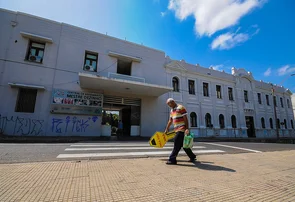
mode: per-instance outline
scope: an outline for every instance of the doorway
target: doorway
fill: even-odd
[[[256,137],[255,132],[254,120],[253,116],[246,116],[245,118],[246,122],[247,132],[248,137]]]
[[[112,136],[123,137],[127,137],[132,135],[136,135],[134,131],[137,131],[136,128],[140,127],[140,110],[141,104],[140,99],[125,98],[112,96],[105,96],[104,100],[103,109],[103,120],[102,124],[105,125],[109,125],[111,126]]]

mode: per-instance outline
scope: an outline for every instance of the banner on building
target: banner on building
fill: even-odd
[[[53,89],[52,93],[51,104],[51,112],[54,113],[74,114],[87,115],[101,115],[102,111],[103,103],[103,94],[90,93],[84,92],[80,92],[70,91],[58,89]]]

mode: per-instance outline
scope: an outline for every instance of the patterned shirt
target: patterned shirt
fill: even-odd
[[[185,127],[185,122],[183,116],[188,114],[187,113],[187,112],[184,106],[178,104],[175,108],[171,109],[170,114],[170,118],[172,118],[174,127],[174,131],[177,132],[179,131],[184,132],[186,128]]]

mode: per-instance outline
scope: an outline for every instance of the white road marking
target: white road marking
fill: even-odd
[[[69,143],[47,143],[49,144],[43,143],[16,143],[18,144],[14,143],[1,143],[0,146],[69,146]]]
[[[157,150],[166,149],[173,149],[173,147],[156,148],[152,147],[148,146],[150,147],[115,147],[99,148],[66,148],[65,151],[92,151],[99,150],[97,151],[114,150],[142,150],[159,149]],[[203,146],[195,146],[194,148],[202,149],[203,148],[207,148]]]
[[[213,145],[222,147],[226,147],[236,149],[248,151],[257,153],[261,153],[262,151],[255,150],[244,148],[232,146],[219,144],[213,143],[203,143],[206,144]]]
[[[92,153],[68,154],[60,154],[56,157],[59,158],[81,158],[98,157],[106,157],[131,156],[136,156],[155,155],[168,155],[172,152],[170,151],[155,151],[153,152],[132,152],[108,153]],[[222,153],[225,151],[219,150],[194,150],[192,151],[196,154],[213,153]],[[185,154],[185,152],[184,151],[180,151],[179,154]]]
[[[99,147],[103,146],[108,147],[137,147],[148,146],[150,147],[149,143],[133,144],[125,144],[127,143],[119,144],[115,144],[108,143],[104,144],[74,144],[70,146],[73,147]],[[166,146],[173,146],[173,144],[166,144]]]

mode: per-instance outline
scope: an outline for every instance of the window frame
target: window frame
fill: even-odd
[[[188,79],[188,86],[189,94],[192,95],[196,95],[196,91],[195,84],[196,83],[194,79]],[[189,88],[192,86],[190,86],[190,82],[193,82],[193,89]]]
[[[262,98],[261,93],[257,93],[258,103],[261,104],[262,104]]]
[[[233,115],[232,114],[231,119],[232,128],[237,128],[237,124],[236,117],[237,116]],[[234,124],[233,125],[233,123],[234,123]]]
[[[116,73],[121,75],[130,76],[132,75],[132,70],[133,62],[134,61],[125,59],[117,58],[117,67],[116,71],[117,69]],[[128,74],[124,73],[121,72],[122,68],[121,70],[121,66],[119,69],[119,63],[122,63],[120,62],[125,63],[127,64],[128,62],[128,66],[130,63],[130,68],[127,70],[124,71],[128,71]]]
[[[266,128],[265,121],[264,117],[261,117],[261,128],[265,129]]]
[[[97,72],[98,70],[98,53],[93,52],[89,51],[86,50],[85,53],[84,57],[84,61],[83,70],[89,72]],[[95,67],[95,71],[88,70],[84,67],[89,64],[86,64],[86,60],[89,60],[90,62],[89,66],[90,65],[91,67],[94,60],[96,63]],[[96,60],[95,60],[91,58],[87,58],[87,55],[95,56],[96,58]]]
[[[205,120],[206,128],[212,128],[213,126],[212,121],[212,117],[210,113],[206,113],[205,116]]]
[[[220,85],[216,85],[216,95],[217,99],[222,99],[222,86]],[[218,91],[218,89],[219,87],[220,89],[219,90],[221,91]],[[219,95],[219,93],[220,93],[220,94]]]
[[[271,118],[269,118],[269,122],[271,130],[272,129],[274,129],[273,123],[273,119]]]
[[[281,108],[284,108],[283,98],[281,96],[280,99]]]
[[[28,43],[27,52],[25,57],[25,61],[32,62],[40,64],[43,64],[43,61],[45,54],[46,43],[44,42],[39,41],[37,40],[29,39]],[[40,62],[35,59],[36,60],[31,60],[30,57],[35,56],[33,57],[37,58],[37,53],[39,53],[39,51],[43,51],[43,54],[40,60]],[[33,48],[33,44],[35,43],[41,45],[45,46],[43,47],[45,48],[35,47],[34,48],[36,51],[35,55],[31,55],[31,51]]]
[[[228,98],[230,101],[234,101],[234,94],[233,96],[234,92],[233,94],[233,88],[232,87],[228,87]],[[231,94],[230,92],[231,89]],[[232,99],[231,100],[231,98],[232,98]]]
[[[223,114],[219,114],[219,125],[220,129],[224,129],[225,127],[225,118]]]
[[[211,97],[209,95],[210,92],[209,92],[209,83],[206,82],[203,82],[203,95],[204,97]],[[205,91],[205,87],[207,85],[206,91]],[[207,84],[205,85],[205,84]],[[205,92],[206,92],[206,93]]]
[[[177,76],[173,76],[172,78],[172,82],[173,92],[180,92],[180,80]],[[174,82],[174,78],[177,82],[176,83],[177,85],[175,89]]]
[[[19,88],[15,106],[15,110],[13,110],[17,113],[34,113],[35,111],[36,103],[37,101],[38,89],[23,88]],[[28,100],[27,102],[28,98],[24,96],[28,96],[29,91],[31,91],[31,93],[35,93],[34,97],[30,98],[29,103]],[[28,103],[33,105],[34,106],[26,107],[26,110],[24,110],[24,108],[20,105],[28,104]],[[21,97],[22,95],[22,99]],[[23,101],[20,101],[21,100]],[[29,109],[31,110],[28,110]]]
[[[244,101],[248,103],[249,102],[248,91],[246,90],[244,90]]]
[[[269,97],[270,96],[266,94],[266,100],[267,106],[270,106]]]
[[[191,112],[190,115],[190,123],[191,127],[198,127],[197,120],[197,114],[195,112]],[[193,117],[194,114],[195,117]],[[195,118],[195,120],[192,119]]]

